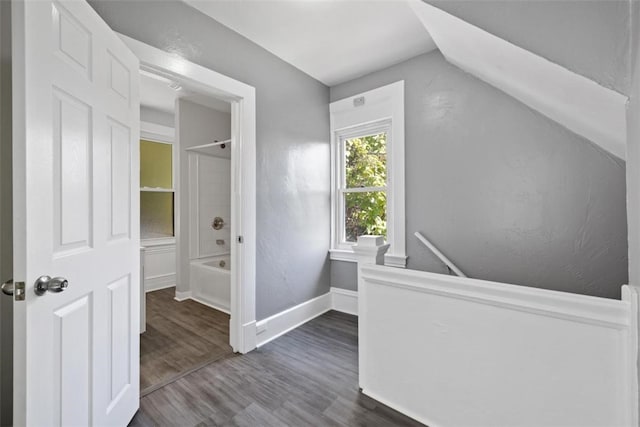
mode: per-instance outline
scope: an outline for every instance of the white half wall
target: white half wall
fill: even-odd
[[[360,386],[365,394],[429,426],[610,426],[637,425],[638,397],[637,366],[637,295],[635,289],[624,285],[622,301],[524,287],[373,265],[362,265],[361,269],[359,330]]]
[[[411,6],[447,60],[462,69],[519,100],[528,106],[596,144],[608,152],[622,159],[626,159],[626,109],[627,97],[506,41],[420,0],[410,0]]]
[[[176,284],[176,247],[174,243],[159,245],[145,245],[143,258],[144,266],[144,288],[145,292],[149,292],[173,286]]]

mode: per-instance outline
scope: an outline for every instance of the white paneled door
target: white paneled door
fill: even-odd
[[[15,0],[12,4],[14,129],[13,149],[14,199],[14,280],[25,284],[24,301],[14,300],[14,421],[16,425],[53,426],[126,425],[139,407],[139,252],[138,147],[139,129],[138,60],[86,2],[75,0]],[[37,294],[36,282],[40,277],[41,295]]]

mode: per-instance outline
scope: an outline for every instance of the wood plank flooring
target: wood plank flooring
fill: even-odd
[[[140,351],[141,359],[141,394],[143,395],[171,381],[184,373],[201,367],[213,361],[233,353],[229,343],[229,315],[191,300],[179,302],[174,300],[175,288],[173,287],[152,292],[146,293],[147,309],[147,319],[146,332],[141,335]]]
[[[357,317],[332,311],[317,318],[246,355],[231,355],[210,364],[174,382],[151,393],[141,399],[141,407],[130,425],[134,427],[165,426],[365,426],[419,426],[420,424],[364,396],[359,392],[357,382]]]

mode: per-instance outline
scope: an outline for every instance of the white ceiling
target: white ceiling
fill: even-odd
[[[181,86],[179,90],[175,90],[170,87],[173,82],[164,77],[141,71],[140,76],[140,105],[173,114],[175,111],[175,100],[178,98],[185,99],[198,104],[220,111],[230,113],[230,105],[228,102],[214,98],[210,96],[201,94],[187,87]]]
[[[392,65],[436,48],[435,44],[408,4],[406,0],[183,0],[190,5],[251,40],[282,59],[327,85],[332,86]]]

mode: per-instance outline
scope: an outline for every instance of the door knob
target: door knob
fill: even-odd
[[[56,277],[52,278],[46,275],[39,277],[36,281],[34,290],[37,295],[40,296],[44,295],[47,291],[57,293],[64,291],[68,286],[68,281],[64,278],[60,277]]]
[[[9,280],[5,282],[1,285],[1,289],[4,294],[10,296],[14,295],[14,284],[13,279],[9,279]]]

